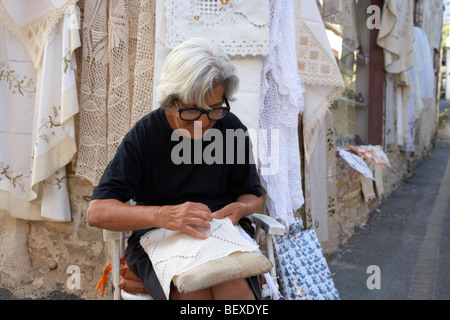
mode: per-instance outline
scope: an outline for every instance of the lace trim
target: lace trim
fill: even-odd
[[[297,20],[297,32],[299,32],[297,44],[297,53],[300,78],[304,84],[315,85],[323,85],[344,87],[344,83],[339,69],[334,59],[326,50],[307,25],[304,20]]]
[[[297,57],[299,73],[302,83],[306,86],[317,87],[315,91],[320,92],[321,96],[315,98],[316,105],[309,103],[305,107],[305,111],[303,117],[303,134],[305,154],[304,158],[307,165],[308,165],[316,144],[317,139],[327,111],[332,102],[336,100],[346,88],[340,71],[331,50],[326,48],[321,42],[318,37],[325,33],[325,28],[321,20],[317,5],[301,0],[297,0],[296,15],[296,41]],[[304,18],[305,11],[309,13],[311,25],[315,24],[322,23],[320,27],[323,30],[318,30],[319,26],[314,30],[319,34],[315,34]],[[310,90],[306,89],[305,98],[307,99]],[[313,10],[317,10],[315,18]]]
[[[68,12],[70,7],[75,5],[79,0],[67,0],[67,3],[46,13],[39,18],[25,24],[21,25],[15,22],[11,17],[2,3],[0,1],[0,19],[6,27],[9,30],[14,34],[25,47],[32,61],[35,68],[38,69],[42,61],[45,45],[49,36],[58,22],[63,17],[64,13]]]
[[[328,110],[330,105],[337,99],[341,96],[345,89],[346,88],[340,87],[336,87],[326,98],[320,106],[319,106],[311,119],[303,119],[303,125],[305,153],[305,161],[308,165],[313,151],[316,145],[317,136],[324,120],[325,115]]]

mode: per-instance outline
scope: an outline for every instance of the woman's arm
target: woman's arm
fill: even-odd
[[[240,219],[256,212],[261,208],[263,200],[263,196],[259,197],[252,194],[245,194],[238,197],[236,201],[213,213],[212,214],[213,218],[220,219],[227,217],[232,221],[235,226],[238,223]]]
[[[198,203],[187,202],[181,205],[167,206],[132,206],[113,199],[108,199],[104,200],[91,200],[87,213],[88,225],[95,227],[113,231],[125,231],[145,229],[155,227],[159,227],[175,231],[181,231],[202,239],[206,238],[206,235],[193,227],[209,228],[212,217],[210,210],[206,205]]]

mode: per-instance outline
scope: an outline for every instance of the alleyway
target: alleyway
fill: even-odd
[[[436,147],[432,154],[415,168],[411,177],[397,190],[371,216],[365,227],[358,230],[345,246],[341,247],[338,252],[329,259],[329,266],[342,300],[450,300],[450,278],[447,273],[450,268],[450,139],[444,132],[437,140]]]

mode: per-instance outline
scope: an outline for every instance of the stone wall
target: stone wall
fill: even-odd
[[[425,99],[424,102],[425,107],[420,118],[416,120],[415,127],[416,131],[415,148],[415,153],[403,152],[399,150],[386,152],[392,166],[391,168],[387,167],[383,173],[383,178],[384,192],[383,196],[366,202],[363,197],[359,174],[355,174],[346,178],[343,184],[338,187],[338,195],[336,214],[328,219],[329,235],[329,240],[322,243],[323,248],[326,255],[332,254],[352,236],[357,228],[364,227],[371,213],[395,190],[401,185],[403,181],[411,175],[414,169],[415,165],[429,155],[433,148],[433,142],[436,136],[437,125],[436,121],[437,105],[436,99]],[[337,157],[337,181],[344,177],[350,168],[348,164],[342,159]]]
[[[326,255],[331,255],[355,233],[356,229],[364,227],[373,211],[397,188],[401,185],[402,181],[409,175],[407,155],[399,151],[395,151],[387,153],[392,165],[392,169],[387,167],[383,173],[384,183],[384,194],[380,197],[371,200],[365,201],[363,195],[360,179],[361,175],[358,173],[350,174],[338,188],[338,195],[336,212],[334,216],[329,218],[328,222],[329,234],[329,240],[322,243],[323,248]],[[350,167],[343,159],[338,157],[337,160],[337,180],[339,181],[348,171]]]
[[[0,288],[9,290],[15,296],[19,298],[43,298],[55,291],[74,295],[83,299],[100,299],[99,295],[95,296],[95,288],[106,266],[109,262],[109,246],[103,242],[101,230],[87,226],[86,215],[88,202],[84,196],[90,196],[92,192],[92,185],[85,180],[71,175],[68,180],[72,214],[72,223],[63,223],[27,221],[11,218],[7,212],[0,212]],[[71,266],[80,271],[79,286],[74,282],[70,281],[72,273]],[[107,299],[111,297],[111,284],[102,299]],[[66,284],[69,279],[70,285]]]

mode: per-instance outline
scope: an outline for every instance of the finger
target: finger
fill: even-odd
[[[216,219],[222,219],[230,215],[232,213],[228,210],[225,208],[222,209],[212,213],[212,217]]]
[[[187,225],[200,227],[201,228],[209,229],[210,227],[210,221],[204,220],[200,218],[191,217],[188,221]]]
[[[205,211],[211,213],[211,212],[208,206],[202,203],[190,202],[188,202],[184,204],[188,206],[193,210],[200,210]]]
[[[208,208],[208,211],[204,210],[194,210],[190,212],[191,216],[197,218],[210,222],[213,220],[213,217],[211,213]]]
[[[184,230],[182,231],[184,232],[191,235],[192,236],[203,240],[208,238],[208,236],[204,233],[203,233],[196,229],[191,226],[186,226]]]

